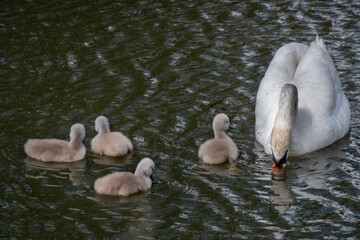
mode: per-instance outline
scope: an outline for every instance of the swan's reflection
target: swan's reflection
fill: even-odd
[[[201,161],[200,162],[199,167],[205,171],[203,171],[199,173],[206,174],[215,174],[221,176],[225,176],[229,174],[230,163],[225,163],[217,165],[207,164]]]
[[[342,165],[342,161],[346,156],[342,150],[348,147],[350,143],[348,135],[346,137],[327,147],[318,151],[301,156],[297,159],[291,162],[292,165],[287,174],[289,179],[292,183],[292,190],[299,198],[303,199],[316,201],[322,205],[328,203],[326,204],[334,205],[333,201],[325,197],[324,194],[319,194],[319,190],[331,191],[333,184],[328,180],[335,179],[338,174],[337,170],[340,170]]]
[[[287,181],[272,181],[271,189],[274,193],[275,195],[270,196],[270,198],[271,202],[275,205],[274,207],[281,213],[283,213],[287,211],[295,201],[295,198],[293,194],[288,185]]]
[[[71,172],[65,173],[69,175],[69,179],[73,182],[74,185],[80,185],[82,182],[83,177],[84,179],[84,174],[86,163],[85,159],[78,161],[66,163],[67,162],[44,162],[27,157],[24,161],[29,169],[29,170],[33,169],[37,169],[55,171],[59,171],[68,169]],[[36,178],[36,175],[32,177]]]
[[[157,222],[152,221],[152,217],[150,216],[152,212],[152,207],[149,200],[149,197],[151,193],[151,190],[147,190],[149,191],[142,192],[125,197],[115,196],[109,196],[96,194],[94,197],[90,197],[88,198],[100,204],[99,211],[104,212],[103,218],[97,218],[93,219],[100,222],[100,225],[104,225],[104,227],[107,227],[108,218],[116,218],[120,221],[124,220],[124,224],[127,226],[122,226],[123,229],[128,229],[122,233],[122,239],[134,239],[136,238],[153,239],[152,233],[154,225]],[[115,229],[110,229],[113,231]]]
[[[124,156],[118,157],[113,157],[96,155],[93,161],[98,164],[101,165],[110,165],[117,166],[127,164],[129,164],[133,158],[134,152],[132,152]]]
[[[27,165],[29,168],[33,168],[47,170],[52,170],[54,171],[64,169],[69,169],[73,171],[79,170],[83,170],[85,168],[86,162],[84,159],[79,161],[71,162],[45,162],[34,159],[28,157],[24,159],[24,161]]]
[[[334,172],[341,167],[342,163],[342,159],[346,157],[345,153],[342,150],[349,146],[350,143],[348,135],[335,143],[323,149],[307,154],[298,157],[291,162],[291,167],[289,168],[287,173],[289,180],[294,181],[301,182],[303,186],[304,183],[308,186],[312,188],[321,189],[327,189],[327,180],[331,177],[335,176]]]
[[[228,162],[227,162],[220,164],[208,164],[201,161],[200,162],[199,167],[205,170],[204,172],[200,172],[200,173],[207,174],[215,174],[221,176],[230,176],[240,174],[242,173],[242,171],[238,166],[234,166]]]
[[[276,209],[282,213],[289,209],[296,199],[296,196],[317,201],[323,201],[322,197],[312,193],[307,189],[327,189],[328,185],[327,181],[336,175],[335,171],[341,168],[342,162],[341,160],[346,156],[342,150],[348,147],[350,143],[348,135],[335,143],[323,149],[294,158],[290,158],[286,170],[287,181],[272,181],[271,189],[275,195],[270,196],[271,202],[274,203]],[[271,180],[271,156],[265,155],[261,146],[255,144],[254,152],[258,155],[258,167],[256,175],[264,174]],[[269,162],[266,166],[265,162]]]

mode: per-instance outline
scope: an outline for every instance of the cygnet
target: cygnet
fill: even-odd
[[[95,121],[95,130],[99,133],[91,140],[91,148],[96,154],[110,156],[115,157],[124,155],[133,150],[133,146],[130,140],[120,132],[111,132],[110,129],[109,122],[107,118],[103,116],[99,116]]]
[[[149,158],[144,158],[139,163],[134,174],[130,172],[115,172],[100,178],[95,181],[94,186],[95,190],[98,194],[118,196],[126,196],[140,192],[145,191],[151,187],[153,178],[152,179],[152,174],[155,166],[154,162]]]
[[[198,155],[200,159],[204,162],[208,164],[219,164],[223,163],[228,160],[232,166],[235,166],[235,161],[238,155],[238,150],[235,144],[229,136],[224,132],[230,128],[230,124],[228,116],[222,113],[217,115],[216,115],[213,121],[213,127],[215,138],[208,140],[201,145],[199,149]]]
[[[70,130],[70,141],[61,140],[57,139],[28,139],[24,146],[24,150],[29,157],[42,161],[47,162],[71,162],[80,160],[84,158],[86,153],[86,149],[82,142],[85,136],[85,127],[81,124],[77,123],[72,126]]]

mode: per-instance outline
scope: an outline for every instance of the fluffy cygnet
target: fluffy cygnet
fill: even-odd
[[[95,121],[95,130],[99,133],[91,140],[91,148],[96,154],[110,156],[115,157],[124,155],[133,150],[133,146],[130,140],[120,132],[111,132],[110,129],[109,122],[107,118],[103,116],[99,116]]]
[[[228,116],[222,113],[217,115],[216,115],[213,121],[213,127],[215,138],[208,140],[200,146],[198,154],[199,158],[206,163],[211,164],[219,164],[223,163],[228,160],[234,167],[235,161],[238,155],[238,150],[235,144],[229,136],[224,132],[230,128],[230,124]]]
[[[61,140],[57,139],[28,139],[24,146],[25,153],[32,158],[46,162],[71,162],[80,160],[85,157],[86,149],[82,142],[85,136],[85,127],[81,124],[77,123],[77,124],[72,125],[70,132],[70,141]]]
[[[126,196],[137,193],[141,191],[145,191],[151,187],[152,183],[152,175],[155,165],[153,161],[149,158],[145,158],[141,160],[136,169],[135,174],[128,172],[115,172],[100,178],[95,181],[94,186],[95,190],[98,194],[120,196]]]

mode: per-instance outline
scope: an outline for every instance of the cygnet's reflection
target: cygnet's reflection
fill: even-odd
[[[96,155],[94,158],[94,162],[100,165],[109,165],[118,166],[127,164],[131,163],[132,157],[133,159],[134,152],[132,152],[124,156],[118,157],[113,157]]]
[[[205,171],[201,173],[208,174],[215,174],[220,176],[224,176],[234,173],[232,172],[231,171],[231,164],[227,162],[228,163],[225,163],[217,165],[208,164],[203,162],[201,162],[199,166],[201,168],[205,170]]]
[[[149,196],[151,193],[150,189],[149,191],[139,193],[125,197],[103,195],[97,194],[93,197],[87,197],[90,199],[100,204],[98,209],[103,212],[104,218],[95,219],[101,224],[107,226],[108,219],[109,217],[113,218],[124,219],[126,226],[122,226],[123,229],[127,229],[127,231],[122,232],[122,239],[134,239],[136,238],[153,239],[153,227],[155,223],[150,216],[148,215],[152,213],[152,209],[151,204],[149,200]]]
[[[150,193],[151,195],[151,190],[149,190],[147,191],[138,193],[124,197],[125,196],[116,196],[106,195],[96,194],[96,192],[94,197],[90,197],[90,199],[107,206],[114,205],[120,203],[143,203],[148,202],[148,199],[147,198]]]
[[[68,169],[70,170],[69,174],[68,172],[69,178],[73,183],[75,185],[80,185],[82,182],[83,177],[84,179],[84,174],[86,163],[84,159],[79,161],[71,162],[68,163],[64,162],[45,162],[36,160],[29,157],[28,157],[24,159],[24,161],[29,169],[40,169],[54,171],[59,171]]]

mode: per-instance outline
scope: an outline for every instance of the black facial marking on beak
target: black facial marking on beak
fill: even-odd
[[[154,181],[153,176],[151,173],[150,178],[153,182]]]
[[[234,129],[234,126],[231,124],[229,124],[229,129]]]
[[[274,156],[274,154],[272,154],[273,162],[275,163],[276,167],[281,168],[283,163],[286,163],[288,150],[287,149],[283,157],[279,160],[277,160]]]

